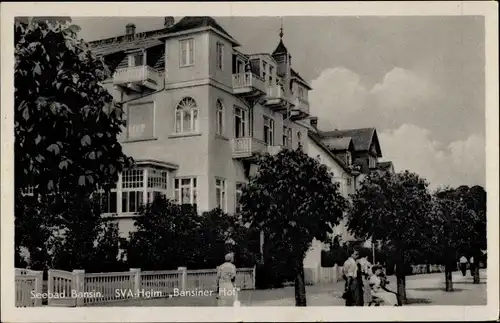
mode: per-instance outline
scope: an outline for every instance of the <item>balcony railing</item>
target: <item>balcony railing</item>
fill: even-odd
[[[266,93],[266,86],[264,81],[258,76],[250,72],[243,73],[233,74],[232,85],[233,83],[233,89],[235,94],[246,95],[261,95]]]
[[[303,98],[297,97],[295,97],[292,112],[291,118],[294,119],[301,119],[305,118],[310,115],[309,114],[309,104],[307,100]]]
[[[257,139],[249,137],[242,138],[232,138],[231,143],[232,148],[233,158],[247,158],[254,157],[255,154],[260,153],[265,153],[267,150],[267,145],[263,142]]]
[[[137,66],[133,67],[129,67],[118,69],[115,71],[113,79],[114,84],[117,85],[130,87],[135,86],[142,86],[147,87],[154,90],[158,89],[161,82],[161,78],[160,73],[153,68],[149,66]]]
[[[285,99],[285,95],[284,91],[282,87],[278,85],[273,85],[275,86],[269,86],[267,90],[267,99]]]

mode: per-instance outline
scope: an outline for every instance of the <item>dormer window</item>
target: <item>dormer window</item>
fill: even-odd
[[[298,86],[298,97],[301,99],[305,99],[305,91],[303,87],[302,86]]]
[[[129,55],[129,67],[145,66],[145,51],[141,51],[139,52],[133,53]]]

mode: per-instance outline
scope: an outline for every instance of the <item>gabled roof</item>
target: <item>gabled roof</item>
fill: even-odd
[[[168,29],[168,34],[172,34],[199,28],[211,27],[218,31],[230,39],[233,45],[239,46],[240,45],[223,27],[218,24],[214,18],[207,16],[186,16],[180,20]]]
[[[341,137],[339,138],[328,138],[322,139],[322,143],[324,144],[331,150],[339,151],[340,150],[354,150],[354,145],[351,137]]]
[[[377,133],[375,128],[362,128],[358,129],[338,130],[333,131],[321,132],[321,136],[324,138],[337,138],[348,137],[352,138],[353,143],[355,151],[369,151],[372,144],[374,144],[378,157],[382,157],[382,155],[378,139]]]
[[[338,163],[341,167],[345,171],[350,174],[352,174],[352,169],[347,166],[343,160],[336,155],[330,150],[328,146],[325,145],[322,141],[321,137],[319,137],[316,133],[309,131],[308,132],[308,137],[321,148],[334,160]]]
[[[211,17],[207,16],[186,16],[176,23],[169,29],[169,33],[174,33],[188,30],[193,29],[205,27],[212,27],[217,30],[229,37],[233,37],[226,31],[216,21],[216,20]]]

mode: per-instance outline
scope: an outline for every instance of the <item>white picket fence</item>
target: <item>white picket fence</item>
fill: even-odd
[[[33,307],[42,305],[42,299],[39,297],[35,297],[42,292],[43,280],[43,271],[34,271],[26,269],[21,269],[15,268],[15,307]]]
[[[48,305],[72,307],[77,306],[102,305],[108,303],[121,301],[132,298],[137,299],[159,298],[163,297],[176,296],[175,290],[190,290],[217,291],[217,269],[189,270],[185,267],[180,267],[176,270],[160,271],[144,271],[134,268],[127,272],[93,273],[87,273],[83,270],[75,270],[71,272],[52,269],[48,270],[48,278],[46,296]],[[32,281],[27,278],[35,275],[22,275],[20,268],[16,273],[16,306],[42,306],[42,298],[32,298],[32,291],[42,292],[42,272],[36,272],[36,281],[30,285],[20,283]],[[235,285],[243,290],[255,289],[255,267],[253,268],[238,268]]]

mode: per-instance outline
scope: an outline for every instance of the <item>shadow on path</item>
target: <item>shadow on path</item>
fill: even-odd
[[[430,304],[432,301],[430,299],[424,298],[407,298],[407,304],[404,305],[419,304]]]
[[[410,288],[410,290],[423,291],[446,291],[444,287],[424,287],[420,288],[416,287],[414,288]],[[460,292],[465,290],[467,289],[455,288],[454,287],[453,292]]]

